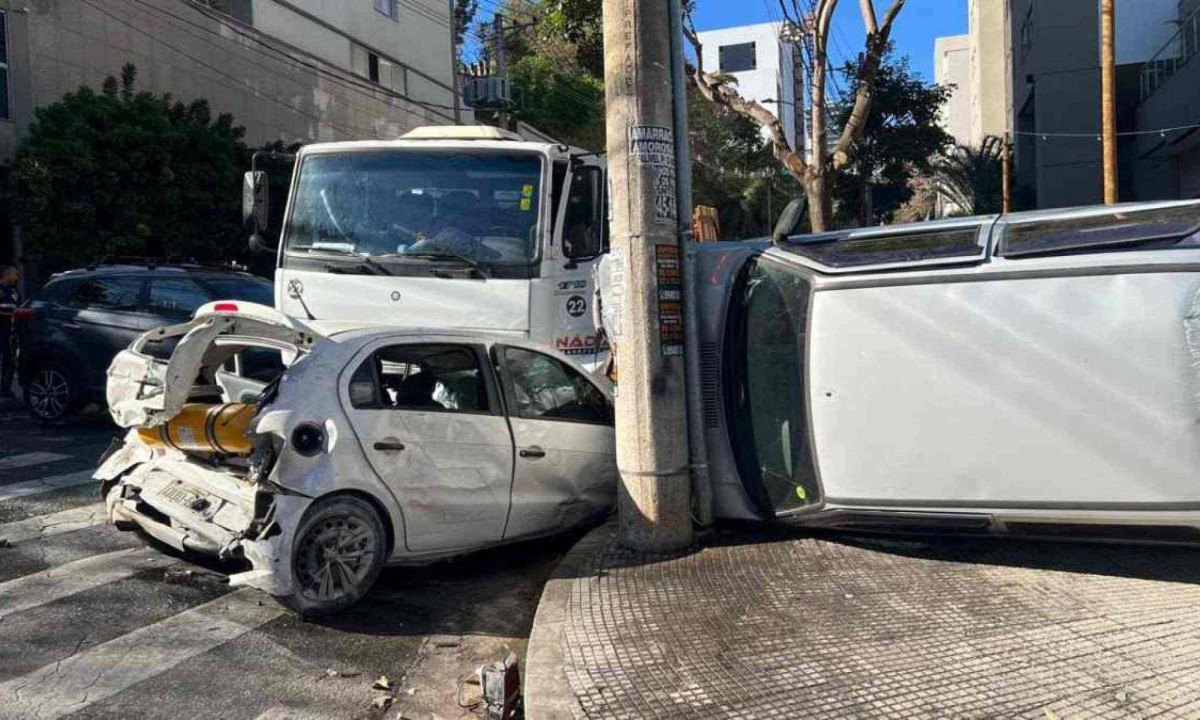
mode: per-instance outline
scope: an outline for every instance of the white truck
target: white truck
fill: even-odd
[[[277,248],[261,239],[270,218],[268,180],[261,169],[246,174],[243,211],[253,232],[251,245],[276,251],[275,305],[280,311],[332,330],[369,325],[457,329],[510,334],[557,349],[593,370],[608,360],[608,344],[596,330],[592,308],[594,264],[608,250],[605,165],[597,155],[543,138],[534,139],[488,126],[422,127],[396,140],[324,143],[305,146],[297,154]]]

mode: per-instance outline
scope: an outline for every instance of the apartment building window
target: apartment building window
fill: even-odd
[[[354,73],[396,93],[403,94],[407,93],[405,68],[357,44],[351,44],[351,67]]]
[[[756,42],[751,42],[732,45],[722,46],[718,48],[720,71],[724,73],[735,73],[755,70],[757,66],[756,49]]]
[[[374,6],[375,10],[385,15],[393,20],[398,20],[398,0],[374,0]]]
[[[247,24],[252,24],[252,0],[197,0],[200,4]]]
[[[7,11],[0,11],[0,119],[7,120],[11,119],[9,99],[9,48],[7,28]]]

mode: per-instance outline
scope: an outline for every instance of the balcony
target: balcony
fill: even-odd
[[[1141,72],[1140,83],[1140,102],[1144,103],[1149,98],[1183,68],[1200,49],[1200,8],[1196,8],[1184,19],[1175,35],[1146,63]]]

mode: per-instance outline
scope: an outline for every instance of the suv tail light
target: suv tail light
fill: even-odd
[[[14,323],[30,320],[33,320],[37,315],[37,311],[32,308],[23,308],[16,308],[13,313],[13,319]]]

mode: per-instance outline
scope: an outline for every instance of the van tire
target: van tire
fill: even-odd
[[[373,585],[384,564],[387,548],[387,537],[383,521],[374,507],[366,500],[350,495],[336,495],[319,500],[307,509],[293,537],[290,567],[292,578],[292,594],[277,597],[278,601],[304,616],[319,616],[341,611],[357,603]]]

